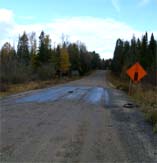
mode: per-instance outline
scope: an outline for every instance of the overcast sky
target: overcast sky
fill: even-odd
[[[112,58],[115,46],[116,40],[119,38],[126,40],[130,40],[134,34],[135,36],[140,37],[147,31],[149,35],[153,32],[157,39],[157,0],[0,0],[0,47],[7,41],[16,46],[17,44],[19,34],[21,34],[25,31],[30,34],[32,31],[36,32],[37,39],[42,29],[47,35],[48,33],[51,37],[53,45],[61,42],[61,37],[62,33],[68,36],[69,41],[74,42],[78,40],[86,44],[88,51],[94,51],[94,50],[100,54],[101,58]]]

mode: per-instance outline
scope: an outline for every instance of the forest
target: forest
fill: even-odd
[[[62,34],[61,39],[62,43],[52,47],[52,41],[49,35],[42,30],[37,40],[35,31],[28,35],[25,31],[18,39],[17,49],[8,42],[3,45],[0,51],[0,85],[6,84],[23,83],[31,81],[42,80],[49,80],[55,78],[60,78],[63,76],[81,75],[82,76],[93,70],[98,69],[111,69],[116,75],[122,79],[128,80],[129,79],[126,73],[127,69],[135,63],[139,62],[147,72],[147,75],[142,81],[150,84],[157,85],[157,39],[156,41],[152,32],[150,39],[148,39],[147,31],[140,39],[133,36],[130,41],[125,41],[121,39],[117,39],[112,61],[111,59],[105,60],[100,58],[99,54],[94,51],[92,52],[88,51],[85,44],[79,41],[72,43],[67,40],[66,36]]]
[[[141,39],[137,38],[134,35],[133,38],[129,41],[123,41],[122,39],[118,39],[116,43],[112,64],[112,71],[118,76],[123,79],[128,79],[128,77],[126,74],[127,69],[133,65],[134,63],[139,62],[142,66],[147,72],[147,76],[142,80],[143,83],[147,83],[155,85],[157,85],[157,39],[156,41],[152,32],[150,39],[148,39],[148,33],[146,32],[142,37]]]
[[[0,74],[1,84],[3,83],[7,84],[12,83],[21,83],[38,80],[47,80],[55,78],[59,78],[63,76],[80,75],[84,75],[92,70],[103,68],[104,70],[106,63],[105,59],[101,60],[99,54],[94,51],[93,52],[89,52],[84,44],[79,41],[75,43],[70,43],[63,34],[61,38],[62,43],[52,47],[52,42],[49,35],[42,31],[37,41],[36,37],[36,33],[32,32],[30,35],[25,32],[20,36],[19,36],[17,48],[13,47],[8,41],[2,47],[0,51]]]

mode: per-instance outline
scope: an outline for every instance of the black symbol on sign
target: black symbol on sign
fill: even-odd
[[[135,72],[134,77],[134,81],[137,81],[138,79],[138,72]]]

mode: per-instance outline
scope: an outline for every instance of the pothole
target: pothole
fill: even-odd
[[[126,108],[131,108],[138,107],[138,105],[131,103],[127,103],[122,106]]]
[[[73,93],[75,91],[68,91],[68,93]]]

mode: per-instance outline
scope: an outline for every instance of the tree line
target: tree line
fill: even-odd
[[[151,83],[152,84],[156,85],[157,83],[157,39],[156,41],[152,32],[151,36],[149,41],[147,31],[142,37],[141,39],[137,38],[134,35],[131,40],[132,41],[123,41],[122,39],[118,39],[116,43],[112,64],[112,71],[117,75],[124,79],[128,79],[127,75],[126,74],[127,69],[133,65],[134,63],[139,62],[142,66],[147,72],[147,76],[144,78],[143,82]]]
[[[73,73],[80,75],[83,75],[87,73],[92,70],[102,68],[104,67],[105,61],[100,59],[99,54],[94,51],[92,52],[88,51],[85,45],[79,41],[75,43],[71,43],[67,41],[63,34],[62,39],[62,44],[58,44],[57,46],[52,47],[52,42],[50,36],[41,31],[37,44],[36,33],[32,32],[29,36],[25,31],[21,36],[19,36],[17,48],[13,47],[8,41],[2,47],[0,51],[0,75],[1,83],[19,83],[34,80],[46,80],[65,75],[70,75]]]

